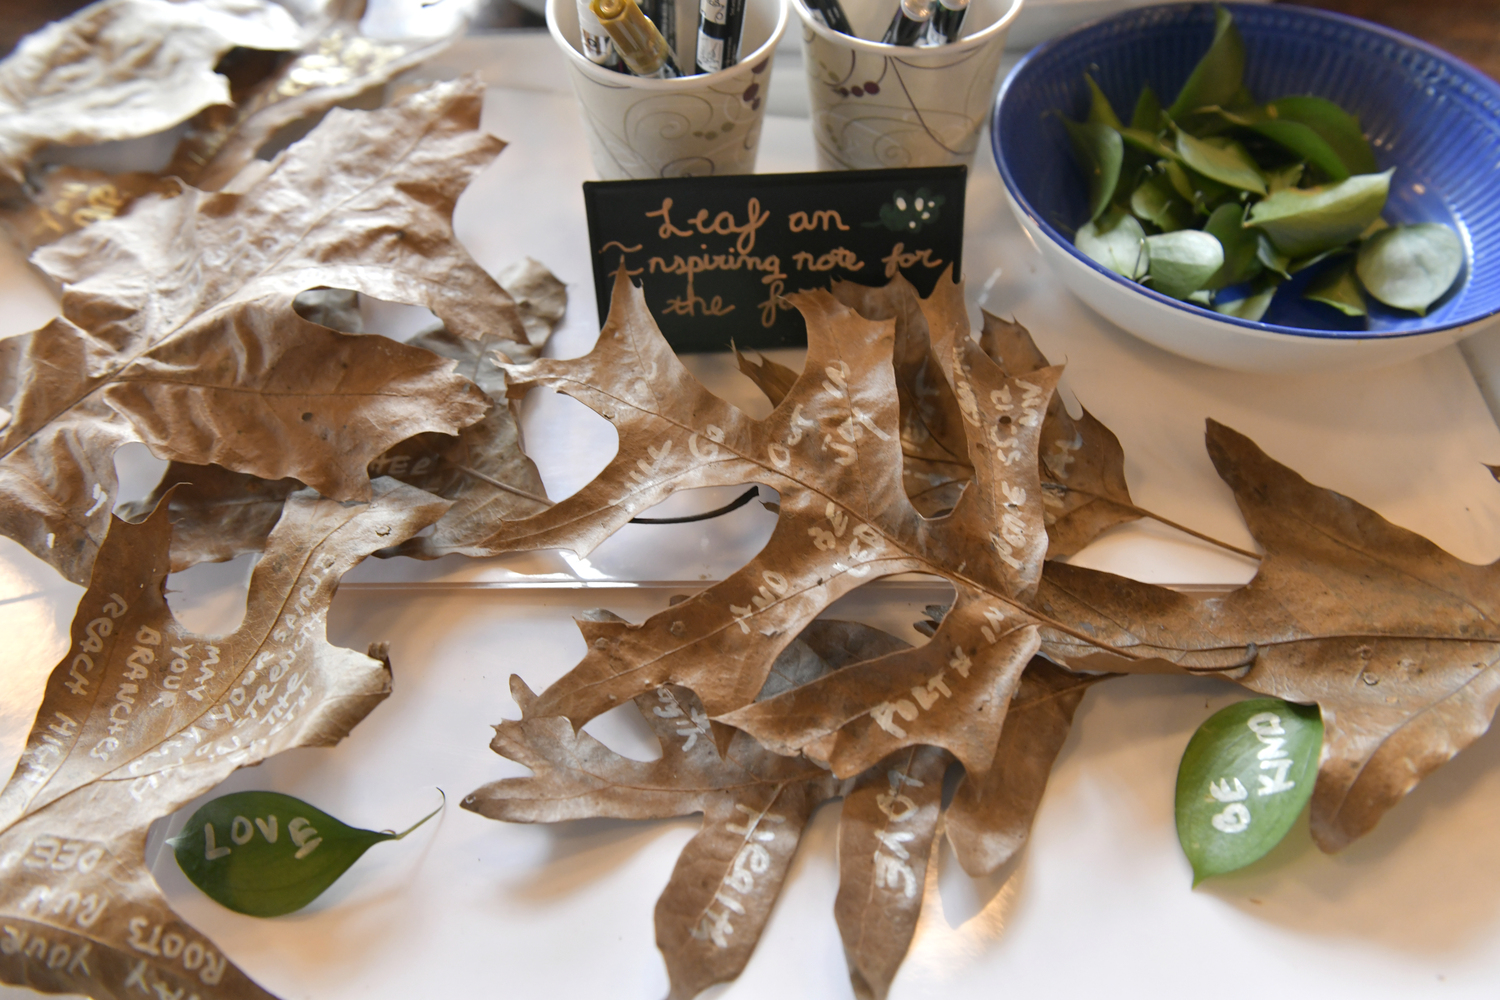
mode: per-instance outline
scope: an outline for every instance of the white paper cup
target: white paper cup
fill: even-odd
[[[739,63],[720,72],[665,80],[641,78],[601,68],[583,56],[579,36],[576,0],[546,0],[546,19],[551,35],[567,56],[596,172],[605,180],[753,173],[771,74],[771,55],[789,20],[786,0],[747,0]],[[692,48],[697,36],[697,0],[677,0],[679,50],[677,59],[685,72],[692,69]]]
[[[896,8],[896,0],[844,0],[843,5],[858,38],[833,31],[814,18],[804,0],[791,0],[801,20],[813,128],[820,169],[862,169],[954,165],[970,162],[993,101],[1006,33],[1022,7],[1022,0],[972,0],[959,39],[948,45],[926,48],[887,45],[866,39],[881,37]]]

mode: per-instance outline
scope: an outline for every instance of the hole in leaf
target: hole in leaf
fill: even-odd
[[[550,499],[556,502],[571,496],[597,476],[614,457],[618,449],[619,438],[612,423],[580,402],[546,388],[534,388],[527,393],[522,402],[520,423],[526,452],[536,465]]]
[[[244,619],[250,577],[259,556],[248,553],[228,561],[217,563],[202,563],[169,575],[166,582],[166,598],[172,613],[184,628],[199,635],[224,635],[236,630]]]
[[[642,716],[640,709],[631,701],[616,707],[593,719],[584,726],[583,730],[617,753],[632,760],[647,762],[658,760],[662,756],[660,743]]]
[[[129,442],[115,450],[114,459],[117,484],[113,508],[117,509],[123,504],[140,502],[150,495],[165,473],[169,463],[152,455],[146,445],[138,442]]]

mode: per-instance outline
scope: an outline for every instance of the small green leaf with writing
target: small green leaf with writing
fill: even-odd
[[[1458,275],[1464,262],[1464,252],[1461,240],[1453,230],[1442,224],[1424,223],[1390,227],[1379,231],[1364,241],[1359,250],[1356,267],[1359,279],[1373,296],[1388,305],[1425,315],[1426,309],[1446,292]]]
[[[1283,838],[1312,794],[1321,752],[1323,725],[1318,708],[1263,697],[1237,703],[1212,715],[1191,738],[1179,767],[1176,789],[1176,821],[1179,840],[1193,867],[1195,885],[1210,876],[1236,870],[1262,857]]]
[[[294,797],[274,792],[252,791],[224,795],[205,804],[188,820],[181,834],[170,841],[179,865],[190,880],[206,894],[232,911],[269,918],[302,909],[330,886],[375,843],[403,838],[437,813],[437,809],[401,834],[356,829]]]

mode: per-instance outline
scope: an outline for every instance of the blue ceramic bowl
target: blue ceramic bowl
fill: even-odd
[[[1398,32],[1337,14],[1283,5],[1226,4],[1247,46],[1246,85],[1258,102],[1307,93],[1331,100],[1359,118],[1382,169],[1396,168],[1384,217],[1397,223],[1442,222],[1459,232],[1468,260],[1454,288],[1422,317],[1373,304],[1368,323],[1301,298],[1296,282],[1283,289],[1261,323],[1238,320],[1172,299],[1100,267],[1073,248],[1071,235],[1087,218],[1086,184],[1055,111],[1081,121],[1091,100],[1083,75],[1091,75],[1120,114],[1127,119],[1143,84],[1149,84],[1168,105],[1213,39],[1213,4],[1195,3],[1140,8],[1077,28],[1034,49],[1010,72],[998,96],[992,130],[995,155],[1013,210],[1069,288],[1107,318],[1168,350],[1224,367],[1268,371],[1331,369],[1387,364],[1445,346],[1500,318],[1500,85],[1453,57]]]

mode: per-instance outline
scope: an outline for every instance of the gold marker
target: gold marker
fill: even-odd
[[[679,77],[683,75],[661,33],[640,9],[635,0],[590,0],[589,6],[613,41],[618,52],[632,73],[642,77],[663,79]]]

